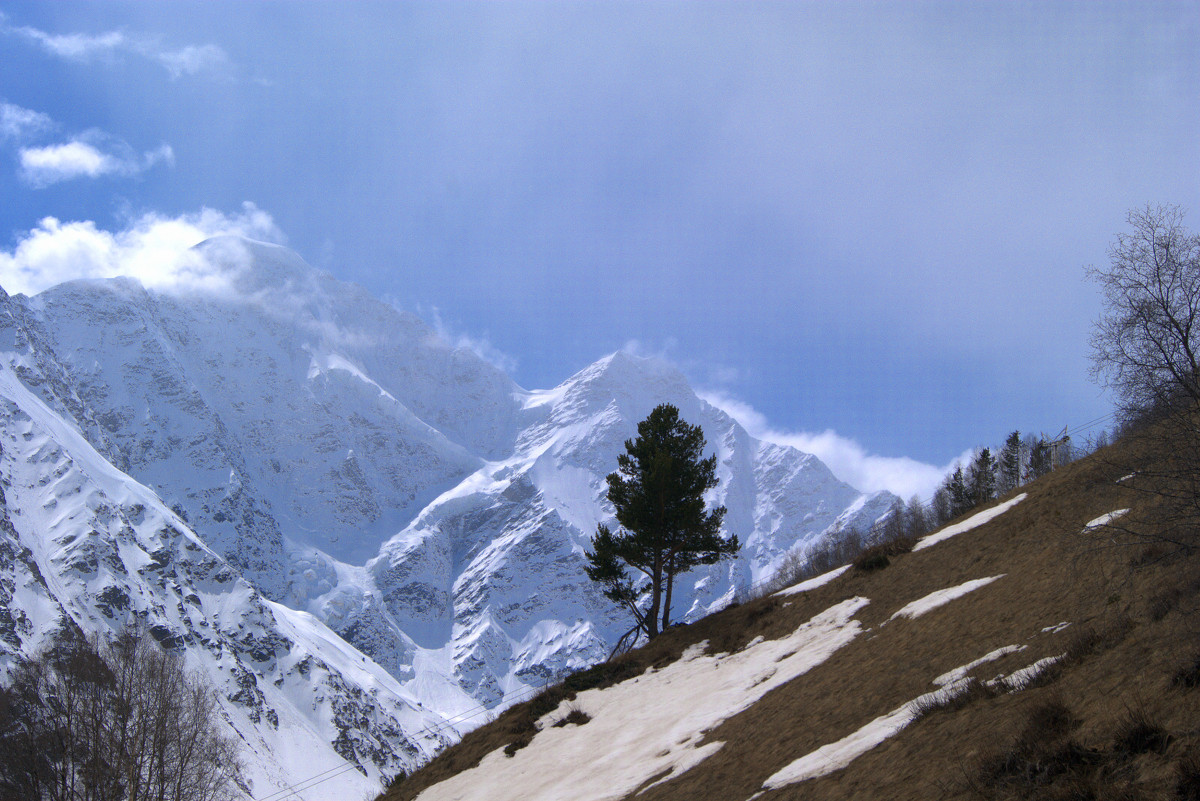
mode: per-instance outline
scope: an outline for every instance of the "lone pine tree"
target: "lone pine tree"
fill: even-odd
[[[718,484],[715,474],[716,456],[702,457],[705,442],[702,429],[680,420],[678,408],[665,403],[655,408],[638,426],[638,437],[625,441],[625,453],[618,455],[618,470],[607,476],[608,498],[616,510],[617,530],[601,524],[593,538],[586,571],[591,579],[603,585],[605,596],[627,608],[636,620],[630,634],[644,633],[652,638],[670,625],[673,578],[699,565],[712,564],[739,551],[737,536],[722,539],[719,530],[726,511],[723,505],[707,510],[703,494]],[[631,578],[626,566],[639,570],[649,581],[649,606],[644,606],[642,581]]]

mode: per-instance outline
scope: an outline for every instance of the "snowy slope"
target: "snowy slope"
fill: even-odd
[[[366,659],[319,621],[266,600],[223,559],[212,551],[150,490],[120,471],[86,442],[77,429],[39,399],[11,368],[12,352],[0,367],[0,482],[4,504],[0,524],[0,665],[8,668],[14,655],[36,651],[59,628],[73,625],[88,633],[112,632],[137,621],[165,646],[183,652],[188,666],[209,676],[220,689],[225,715],[242,740],[251,792],[260,798],[316,771],[336,771],[338,782],[308,791],[306,798],[335,798],[377,790],[380,780],[425,759],[459,734],[444,716],[425,707],[382,667]]]
[[[99,524],[91,510],[62,517],[28,511],[85,492],[62,485],[63,493],[6,499],[14,533],[0,547],[0,638],[13,652],[37,647],[33,620],[67,614],[87,631],[118,626],[132,610],[153,611],[204,670],[245,690],[228,693],[258,733],[265,764],[293,759],[271,734],[293,728],[357,757],[372,778],[438,745],[414,733],[441,716],[463,716],[462,726],[482,722],[475,705],[497,706],[520,692],[602,658],[627,621],[583,576],[583,552],[597,524],[610,519],[603,483],[625,441],[654,406],[667,401],[704,429],[721,480],[710,501],[727,505],[726,529],[745,543],[739,558],[680,578],[676,617],[698,618],[771,573],[789,547],[815,539],[841,519],[869,523],[886,511],[891,495],[864,496],[836,479],[815,456],[754,439],[728,415],[698,398],[679,371],[664,363],[620,353],[604,358],[551,390],[527,391],[469,350],[451,348],[423,322],[311,268],[288,249],[227,237],[201,244],[191,253],[219,278],[189,292],[148,291],[132,279],[70,282],[35,296],[0,297],[5,396],[14,409],[0,433],[10,442],[40,441],[48,459],[4,453],[27,486],[86,457],[88,479],[75,482],[114,509],[157,509],[146,524],[110,510]],[[235,646],[191,632],[201,622],[236,639],[237,625],[191,609],[185,599],[194,596],[252,619],[274,648],[264,664],[234,663]],[[165,548],[196,555],[161,538],[194,544],[206,571],[148,583],[139,578],[149,556]],[[345,697],[387,696],[377,729],[359,736],[337,721]],[[110,568],[91,576],[62,566],[45,543],[56,536]],[[229,581],[211,584],[214,570]]]

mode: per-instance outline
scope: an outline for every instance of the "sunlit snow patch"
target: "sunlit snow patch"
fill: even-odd
[[[915,720],[928,705],[949,699],[966,690],[969,685],[967,674],[975,667],[1021,649],[1025,646],[1006,646],[939,676],[933,683],[942,685],[939,689],[919,696],[885,715],[876,718],[849,735],[819,748],[794,761],[769,777],[763,784],[763,790],[750,797],[752,801],[767,791],[776,790],[789,785],[824,776],[846,767],[855,759],[873,749],[902,730]],[[1062,656],[1055,656],[1040,660],[1008,677],[998,677],[987,684],[1001,683],[1009,692],[1023,689],[1029,682]]]
[[[1085,525],[1084,530],[1086,531],[1105,526],[1122,517],[1130,511],[1127,507],[1113,511],[1096,518]]]
[[[768,778],[763,785],[764,790],[776,790],[788,785],[823,776],[846,767],[856,758],[869,751],[896,734],[914,720],[921,704],[944,694],[946,690],[939,690],[923,695],[887,714],[877,718],[846,737],[821,747],[788,765]],[[761,793],[751,797],[757,798]]]
[[[1007,676],[998,676],[989,684],[1002,683],[1009,691],[1017,691],[1023,689],[1047,669],[1065,657],[1066,653],[1044,658]]]
[[[783,596],[796,594],[814,589],[824,585],[841,575],[849,569],[851,565],[846,565],[820,575],[779,591],[773,594],[779,596]]]
[[[1002,574],[994,576],[969,581],[957,586],[939,590],[929,594],[906,605],[891,616],[890,620],[905,617],[914,619],[949,602],[988,584],[1002,577],[1007,574]]]
[[[420,801],[487,798],[491,801],[555,801],[566,798],[581,801],[624,798],[650,780],[665,781],[679,776],[722,748],[723,742],[701,743],[709,730],[757,702],[770,691],[813,669],[855,638],[863,628],[853,616],[870,602],[864,598],[850,598],[818,614],[784,639],[758,642],[732,654],[704,655],[702,646],[691,646],[677,662],[611,687],[580,692],[572,703],[591,718],[585,725],[556,728],[544,725],[528,746],[509,757],[499,749],[485,757],[480,764],[420,793]],[[545,717],[543,724],[561,716],[556,710]]]
[[[1027,493],[1022,493],[1006,502],[992,508],[980,512],[959,523],[944,528],[921,539],[912,550],[916,551],[923,549],[980,526],[990,521],[1001,514],[1007,511],[1027,497]]]
[[[1027,646],[1021,645],[1009,645],[995,650],[965,665],[956,668],[934,679],[932,683],[942,687],[953,685],[963,680],[975,668],[981,665],[998,659],[1009,654],[1025,650]]]

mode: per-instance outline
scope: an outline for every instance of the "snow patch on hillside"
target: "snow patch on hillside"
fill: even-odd
[[[1025,650],[1028,646],[1022,645],[1009,645],[994,650],[979,658],[945,673],[934,679],[933,683],[940,686],[950,686],[956,684],[967,676],[975,667],[997,660],[1009,654]]]
[[[775,595],[780,596],[786,596],[806,592],[824,585],[832,581],[843,574],[850,569],[851,565],[846,565],[801,582],[795,585],[776,592]]]
[[[764,792],[828,775],[847,766],[856,759],[897,734],[917,719],[930,707],[954,698],[969,688],[968,675],[974,668],[1013,652],[1023,650],[1025,646],[1006,646],[956,668],[934,679],[932,683],[939,685],[939,689],[920,695],[888,713],[878,717],[843,738],[820,747],[789,764],[769,777],[763,784],[763,791],[751,796],[751,800],[760,797]],[[1043,659],[1007,677],[998,677],[986,683],[993,685],[999,684],[1007,691],[1019,691],[1043,670],[1062,657],[1058,656]]]
[[[901,618],[915,619],[947,603],[984,586],[1006,575],[1005,574],[969,581],[957,586],[943,589],[931,593],[906,605],[892,615],[889,621]]]
[[[1127,508],[1118,509],[1100,516],[1090,521],[1085,525],[1084,530],[1088,531],[1105,526],[1109,525],[1127,514],[1131,510]]]
[[[912,550],[921,550],[960,534],[986,524],[1022,501],[1027,497],[1027,493],[1023,493],[995,507],[977,513],[959,523],[944,528],[919,540]]]

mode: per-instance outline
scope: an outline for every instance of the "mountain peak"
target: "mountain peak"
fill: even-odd
[[[264,291],[279,290],[313,292],[322,278],[332,281],[331,277],[308,264],[298,253],[284,246],[255,240],[237,235],[227,234],[209,238],[195,245],[190,252],[200,257],[206,267],[229,280],[233,289],[240,293],[251,294]]]

